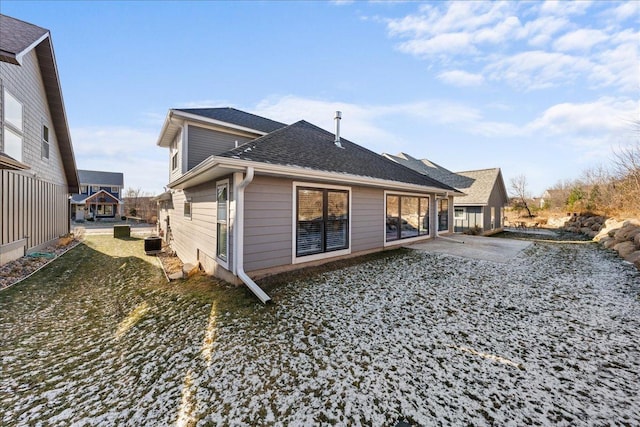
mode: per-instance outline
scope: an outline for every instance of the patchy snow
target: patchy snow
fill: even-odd
[[[540,244],[527,248],[507,264],[416,251],[321,274],[280,287],[270,294],[276,304],[264,307],[258,303],[246,313],[230,313],[183,295],[150,294],[141,299],[122,284],[82,289],[63,296],[53,287],[18,289],[0,295],[0,425],[26,425],[40,421],[50,425],[348,425],[395,425],[402,420],[419,425],[640,425],[640,273],[595,245]],[[124,300],[131,319],[124,329],[110,309],[118,295]]]

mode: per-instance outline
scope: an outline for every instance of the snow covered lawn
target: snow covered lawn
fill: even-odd
[[[401,420],[413,425],[640,425],[640,275],[634,268],[594,245],[535,244],[506,264],[418,251],[402,251],[345,268],[304,276],[268,290],[276,304],[264,307],[243,290],[224,290],[201,277],[192,278],[179,289],[161,284],[162,275],[153,258],[142,256],[142,240],[123,241],[115,248],[111,238],[90,236],[87,243],[67,254],[75,268],[51,265],[23,283],[0,294],[0,424],[5,425],[160,425],[396,425]]]

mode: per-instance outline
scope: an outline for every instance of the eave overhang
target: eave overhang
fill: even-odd
[[[158,140],[156,144],[161,147],[170,147],[178,131],[184,126],[185,122],[189,122],[197,125],[201,125],[205,127],[227,133],[232,133],[242,137],[256,138],[267,134],[268,133],[253,129],[189,113],[184,112],[179,110],[171,109],[168,113],[163,124]]]
[[[244,172],[248,166],[253,167],[256,175],[271,176],[285,178],[311,180],[337,184],[346,184],[377,188],[394,189],[400,191],[405,191],[431,193],[444,196],[461,196],[465,194],[447,189],[362,176],[343,173],[324,171],[293,166],[280,165],[223,157],[210,156],[194,168],[168,185],[170,189],[184,189],[196,186],[235,172]]]

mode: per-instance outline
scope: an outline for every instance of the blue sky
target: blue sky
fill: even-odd
[[[159,194],[168,180],[168,150],[155,146],[164,118],[170,108],[230,106],[288,123],[303,119],[333,131],[334,111],[342,110],[341,134],[345,137],[376,152],[405,152],[417,158],[427,158],[453,171],[501,167],[507,187],[511,178],[524,173],[535,195],[560,181],[578,178],[584,170],[608,163],[613,151],[638,142],[629,122],[640,118],[639,2],[447,2],[355,1],[320,2],[130,1],[1,1],[0,12],[51,29],[78,168],[125,172],[125,186]]]

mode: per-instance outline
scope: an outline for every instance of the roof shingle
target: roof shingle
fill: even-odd
[[[221,154],[219,156],[278,165],[299,167],[328,172],[340,173],[439,188],[446,191],[455,191],[455,189],[429,177],[425,176],[345,139],[341,139],[342,148],[336,146],[333,134],[305,121],[300,121]]]
[[[270,119],[269,119],[229,107],[221,108],[202,108],[180,109],[174,109],[180,111],[240,126],[266,133],[272,132],[287,125]]]
[[[49,32],[48,30],[26,22],[4,15],[0,15],[0,61],[6,62],[19,65],[18,57],[22,53],[34,43],[40,39]]]

